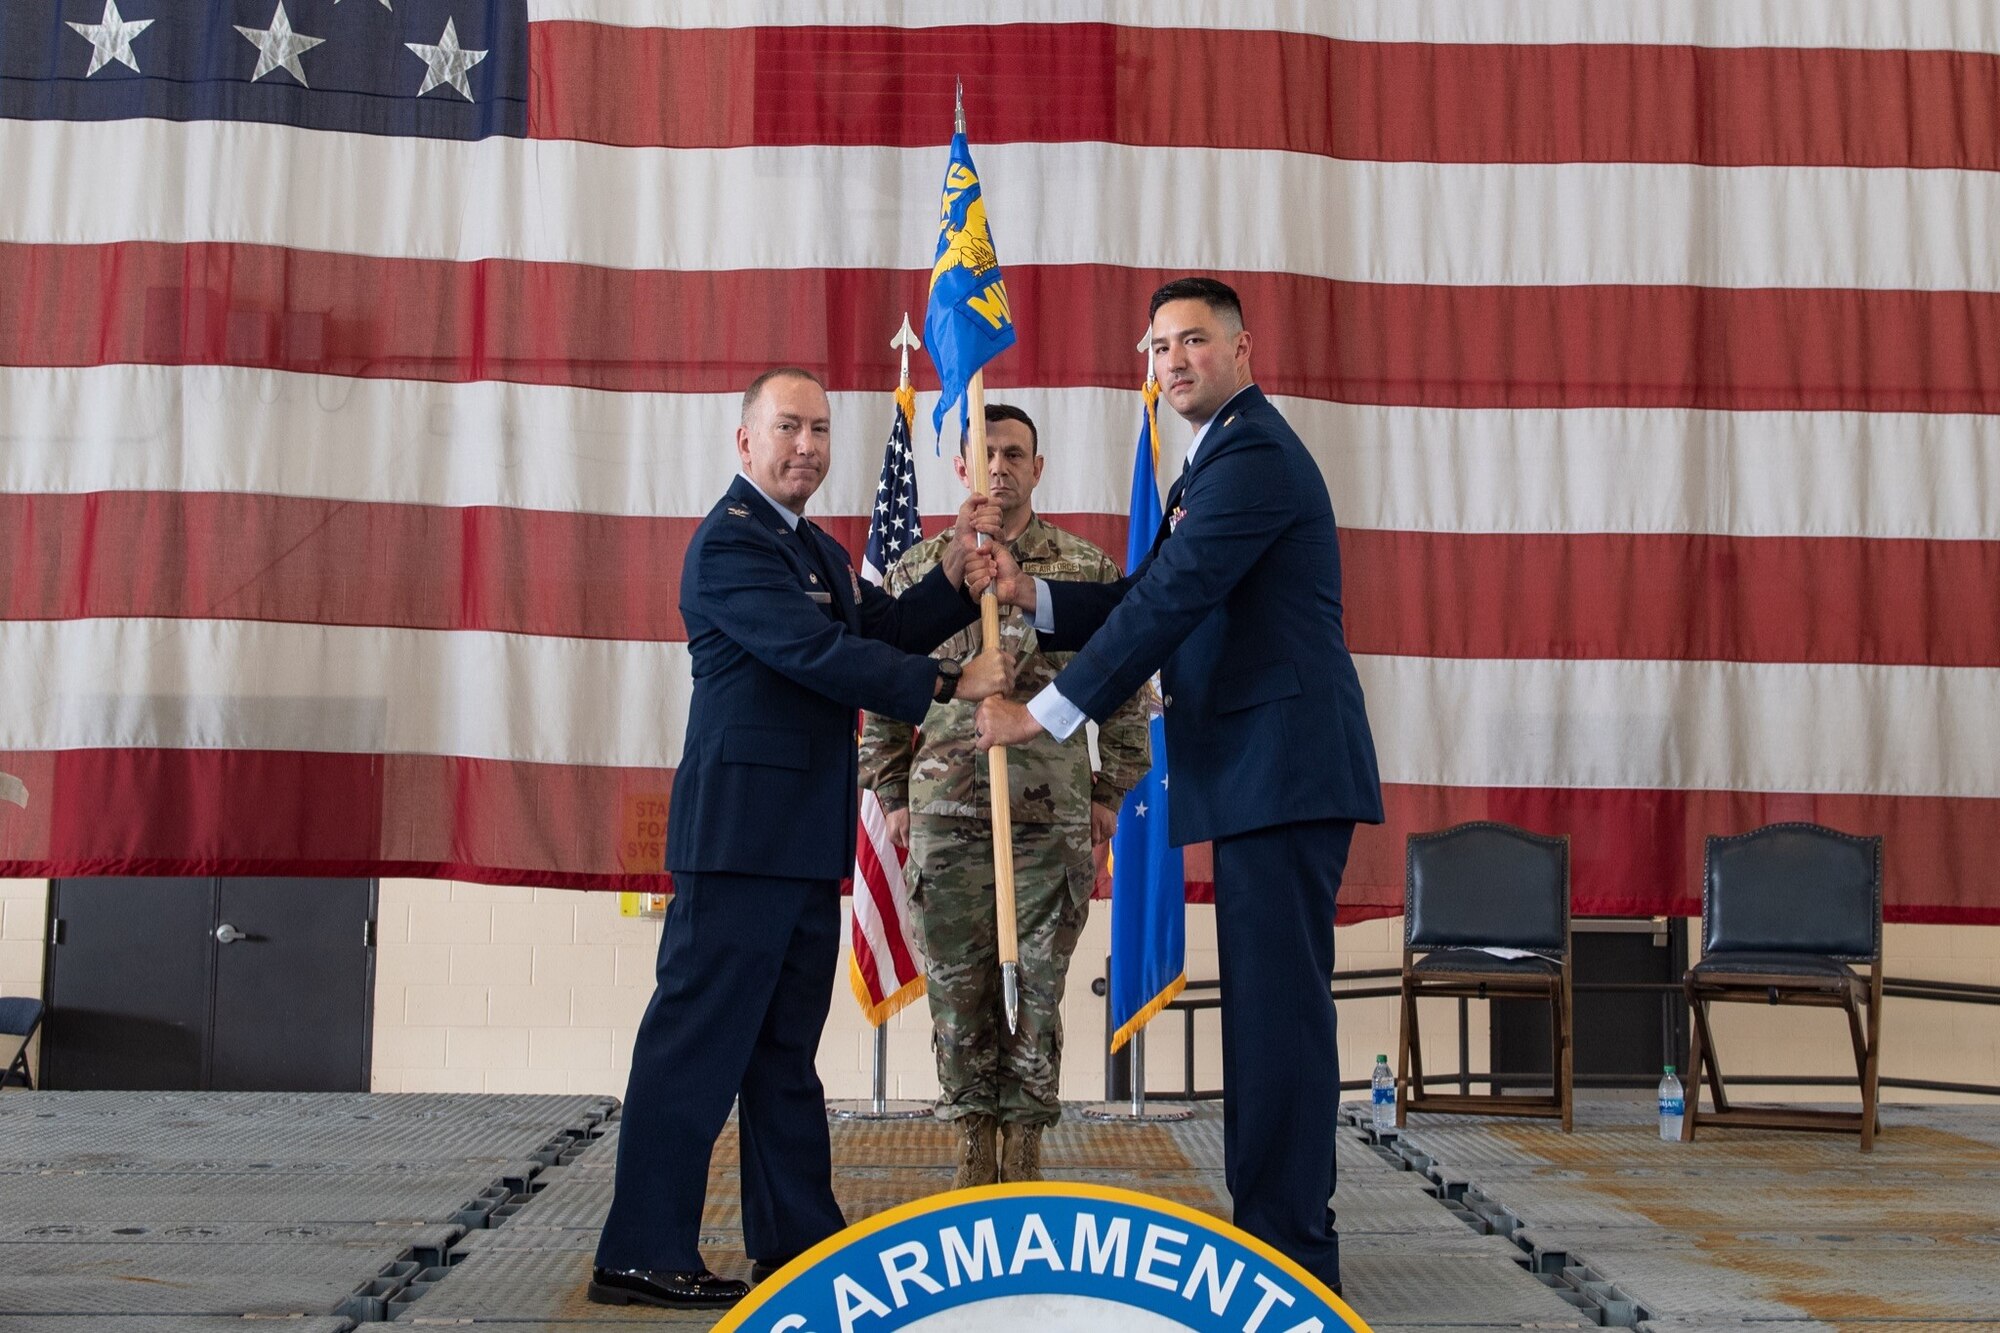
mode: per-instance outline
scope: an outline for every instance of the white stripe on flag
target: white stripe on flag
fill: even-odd
[[[462,631],[406,630],[207,620],[0,621],[0,696],[16,701],[0,718],[0,749],[41,750],[134,746],[444,754],[537,762],[667,767],[677,763],[692,680],[686,646]],[[1386,781],[1453,786],[1715,789],[1999,798],[2000,669],[1696,661],[1458,659],[1361,655],[1358,660]]]
[[[2000,291],[2000,173],[1943,169],[1736,167],[1609,163],[1509,164],[1346,161],[1311,154],[1067,142],[981,145],[981,176],[993,185],[990,219],[1010,265],[1105,263],[1157,268],[1281,271],[1357,282],[1495,285],[1633,284]],[[0,241],[55,244],[218,241],[387,257],[467,261],[502,258],[638,269],[909,269],[935,248],[936,149],[813,146],[724,149],[621,148],[582,142],[497,138],[476,142],[335,133],[248,122],[0,121],[0,152],[24,164],[0,200]],[[77,161],[176,163],[172,173],[73,172]],[[589,209],[542,209],[539,199],[591,198]],[[283,183],[277,195],[237,188],[244,178]],[[660,209],[659,199],[703,199],[703,208]],[[1326,200],[1307,227],[1299,215]]]
[[[692,678],[686,645],[464,631],[437,631],[226,620],[105,619],[0,622],[0,697],[11,701],[0,715],[0,750],[141,747],[437,754],[550,763],[672,768],[680,758]]]
[[[698,516],[710,509],[738,471],[731,436],[741,409],[739,394],[639,394],[493,382],[462,384],[328,377],[233,368],[117,365],[80,369],[0,368],[0,390],[12,436],[0,454],[0,489],[8,492],[211,491],[447,506],[496,505],[558,512]],[[2000,415],[1693,411],[1677,409],[1423,409],[1279,398],[1279,406],[1319,460],[1344,527],[1474,533],[1618,532],[2000,540],[2000,513],[1987,487],[1952,480],[2000,477]],[[1122,389],[994,390],[994,398],[1022,405],[1037,421],[1049,462],[1036,498],[1042,512],[1122,514],[1128,499],[1131,395]],[[811,506],[815,516],[866,514],[879,470],[881,393],[833,393],[833,470]],[[950,456],[914,449],[921,494],[959,495]],[[1162,485],[1177,474],[1189,435],[1183,422],[1161,412]]]
[[[1706,789],[1968,797],[2000,797],[2000,749],[1989,742],[2000,733],[2000,669],[1629,660],[1554,661],[1363,656],[1358,658],[1384,781],[1471,786]]]

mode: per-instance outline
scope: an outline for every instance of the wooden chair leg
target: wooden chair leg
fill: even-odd
[[[1401,1022],[1398,1037],[1396,1123],[1399,1129],[1406,1126],[1408,1108],[1410,1057],[1414,1035],[1414,1007],[1409,979],[1405,976],[1400,996]]]
[[[1714,1111],[1720,1113],[1730,1110],[1722,1071],[1710,1021],[1709,1003],[1704,999],[1694,1008],[1695,1030],[1702,1040],[1704,1062]]]
[[[1861,1075],[1863,1112],[1862,1151],[1872,1151],[1874,1135],[1880,1132],[1879,1083],[1880,1023],[1882,1004],[1882,984],[1881,965],[1878,958],[1872,970],[1867,999],[1866,1057]]]
[[[1551,998],[1551,1008],[1554,1015],[1555,1037],[1559,1054],[1557,1093],[1560,1108],[1563,1133],[1568,1133],[1573,1131],[1573,1043],[1570,996],[1566,977],[1553,986]]]
[[[1701,1092],[1700,1082],[1704,1060],[1708,1055],[1704,1038],[1705,1026],[1702,1002],[1690,989],[1688,995],[1689,1008],[1695,1020],[1691,1025],[1689,1062],[1684,1089],[1683,1120],[1681,1140],[1684,1144],[1695,1139]]]
[[[1406,1011],[1409,1036],[1410,1079],[1410,1100],[1421,1100],[1424,1095],[1424,1078],[1422,1058],[1418,995],[1414,989],[1408,994]],[[1406,1116],[1408,1108],[1399,1097],[1399,1116]]]
[[[1875,1127],[1873,1109],[1870,1103],[1867,1090],[1870,1054],[1864,1034],[1859,1006],[1851,992],[1842,1000],[1842,1009],[1847,1019],[1857,1070],[1857,1082],[1862,1103],[1862,1112],[1860,1134],[1860,1151],[1871,1152]]]

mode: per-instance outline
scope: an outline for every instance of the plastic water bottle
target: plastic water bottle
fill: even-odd
[[[1659,1133],[1662,1141],[1677,1142],[1681,1140],[1684,1111],[1684,1097],[1682,1083],[1677,1079],[1675,1065],[1666,1065],[1658,1092]]]
[[[1373,1127],[1378,1133],[1393,1134],[1397,1132],[1396,1119],[1396,1081],[1385,1054],[1378,1054],[1371,1078],[1372,1120]]]

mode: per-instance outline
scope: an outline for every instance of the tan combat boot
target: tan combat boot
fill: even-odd
[[[959,1118],[958,1125],[962,1135],[959,1160],[952,1186],[954,1190],[994,1184],[999,1180],[999,1168],[996,1156],[994,1118],[982,1115],[972,1115]]]
[[[1003,1125],[1003,1143],[1000,1167],[1002,1179],[1010,1183],[1042,1181],[1040,1145],[1043,1126],[1012,1122]]]

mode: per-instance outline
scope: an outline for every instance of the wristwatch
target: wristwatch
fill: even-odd
[[[938,677],[933,694],[934,702],[943,703],[950,701],[954,697],[963,669],[961,663],[955,660],[946,659],[937,661]]]

